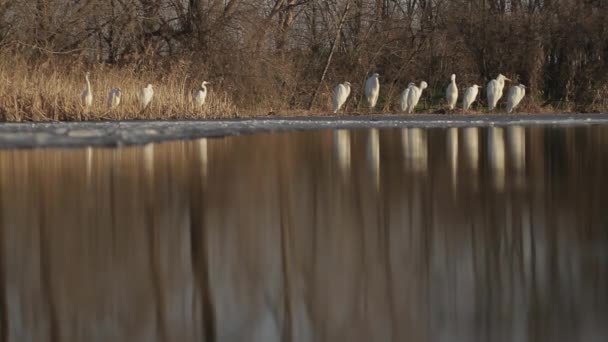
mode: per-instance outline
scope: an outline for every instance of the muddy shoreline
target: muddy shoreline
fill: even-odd
[[[167,141],[211,137],[218,137],[260,133],[343,128],[348,129],[419,127],[437,128],[446,127],[529,125],[571,126],[608,124],[608,114],[537,114],[509,115],[502,114],[494,115],[455,115],[418,114],[410,115],[325,116],[305,117],[285,117],[273,116],[250,119],[230,119],[195,121],[113,121],[91,122],[0,123],[0,148],[80,147],[91,146],[117,147]]]

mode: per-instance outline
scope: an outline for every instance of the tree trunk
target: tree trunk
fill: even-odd
[[[350,0],[347,1],[338,26],[335,37],[332,44],[326,63],[325,67],[323,71],[318,84],[313,94],[309,103],[308,109],[311,110],[313,106],[318,93],[325,78],[327,72],[331,63],[332,58],[336,48],[340,35],[350,4]]]

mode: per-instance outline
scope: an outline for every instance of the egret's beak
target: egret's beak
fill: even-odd
[[[506,80],[509,81],[513,81],[510,79],[505,77]]]

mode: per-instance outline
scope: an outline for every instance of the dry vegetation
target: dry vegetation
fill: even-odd
[[[451,73],[456,73],[460,90],[473,83],[483,85],[500,72],[531,87],[521,110],[532,112],[555,111],[607,111],[608,104],[608,3],[600,0],[188,0],[98,0],[78,1],[56,0],[15,1],[0,0],[0,115],[4,121],[152,118],[177,118],[264,115],[270,112],[280,113],[317,114],[328,112],[331,90],[338,82],[348,81],[360,86],[371,71],[383,75],[378,110],[395,112],[398,95],[410,81],[426,80],[430,86],[421,99],[420,110],[436,113],[442,106],[442,98]],[[208,105],[200,112],[190,104],[191,93],[203,79],[212,81]],[[95,100],[93,109],[85,114],[78,101],[84,86],[83,73],[90,69]],[[140,113],[135,94],[148,83],[155,85],[155,98],[150,109]],[[124,92],[123,104],[113,111],[106,111],[105,101],[110,88],[119,86]],[[355,87],[346,107],[347,112],[364,111],[361,88]],[[333,56],[325,78],[321,79],[332,50]],[[317,87],[321,90],[310,108],[311,97]]]
[[[37,120],[79,120],[102,119],[137,119],[211,117],[237,112],[226,92],[220,89],[215,91],[203,109],[194,108],[191,101],[192,93],[200,82],[196,79],[191,79],[186,69],[180,66],[170,67],[162,72],[137,72],[132,65],[116,66],[99,63],[84,65],[77,63],[69,63],[64,60],[41,63],[31,63],[10,57],[3,59],[5,63],[0,63],[0,76],[3,81],[0,85],[0,109],[6,121]],[[94,95],[94,102],[91,110],[87,111],[80,105],[80,95],[84,88],[84,70],[91,70],[91,85]],[[138,97],[141,88],[150,82],[154,84],[155,97],[150,107],[142,112]],[[112,110],[107,109],[107,97],[110,89],[118,86],[123,90],[123,96],[120,105]]]

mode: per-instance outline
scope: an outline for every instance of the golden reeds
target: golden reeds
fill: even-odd
[[[90,120],[145,119],[180,119],[210,118],[234,116],[237,108],[232,104],[230,95],[220,87],[208,86],[209,95],[203,108],[195,108],[192,102],[192,94],[203,80],[191,76],[184,70],[166,70],[155,72],[147,70],[135,72],[135,66],[117,67],[100,64],[87,67],[73,63],[57,62],[31,63],[13,56],[0,56],[0,114],[3,121]],[[92,107],[87,112],[80,102],[80,95],[85,88],[84,72],[91,71],[91,85],[94,97]],[[154,84],[154,98],[149,108],[142,110],[138,97],[140,92],[149,83]],[[120,105],[112,109],[107,108],[108,92],[115,87],[121,88],[123,94]]]

